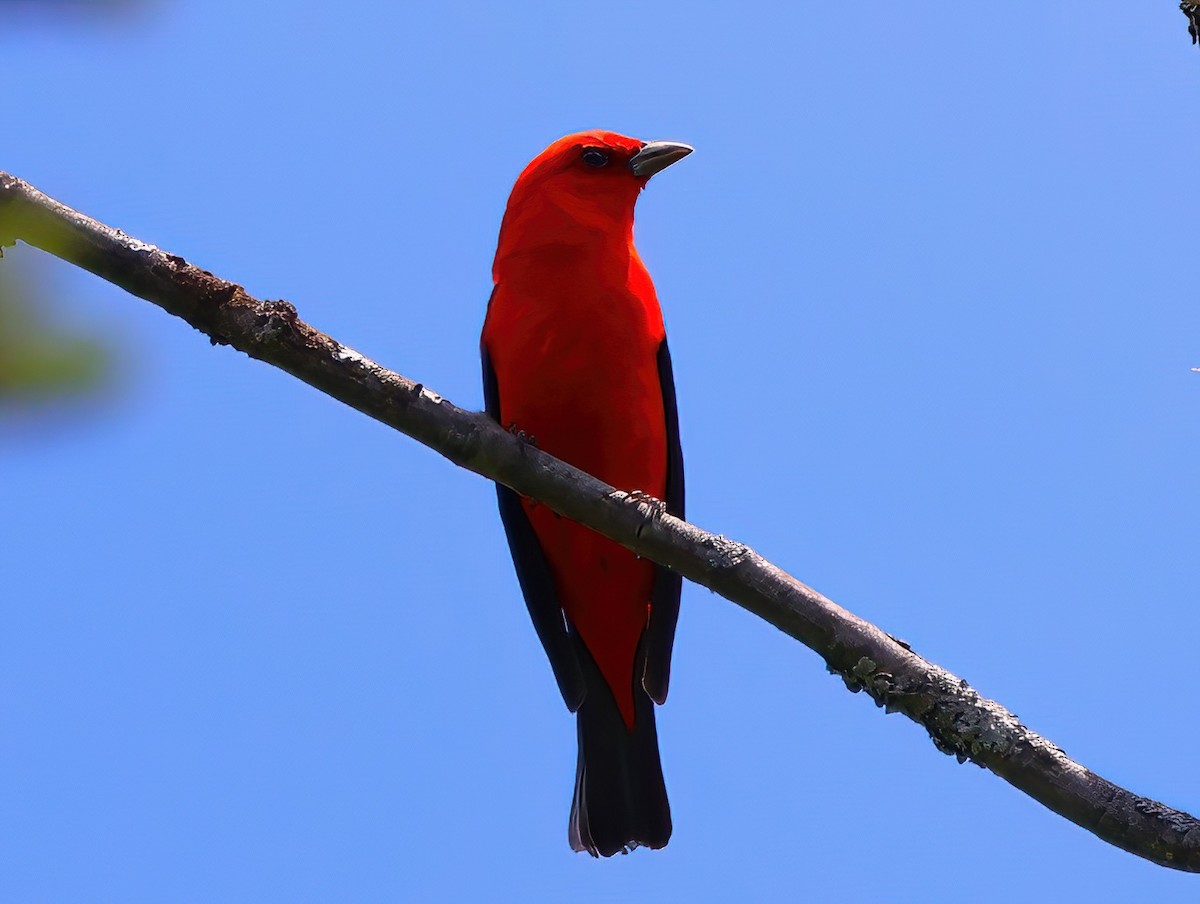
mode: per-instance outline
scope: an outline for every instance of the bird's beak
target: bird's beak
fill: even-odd
[[[690,154],[694,150],[690,145],[669,141],[653,141],[645,143],[642,147],[629,161],[629,167],[635,176],[648,178]]]

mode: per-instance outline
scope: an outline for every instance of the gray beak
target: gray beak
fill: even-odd
[[[652,141],[647,143],[629,160],[629,167],[635,176],[648,178],[690,154],[694,150],[690,145],[668,141]]]

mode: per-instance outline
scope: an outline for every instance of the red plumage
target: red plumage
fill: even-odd
[[[514,185],[501,229],[493,271],[495,285],[481,338],[488,411],[502,423],[535,438],[540,448],[623,490],[641,490],[667,502],[669,509],[682,516],[682,470],[673,388],[662,317],[653,284],[633,245],[633,206],[648,177],[691,151],[685,145],[639,141],[610,132],[594,131],[565,136],[528,164]],[[641,844],[661,848],[670,836],[670,818],[659,765],[651,699],[664,697],[679,593],[678,579],[613,542],[533,502],[500,488],[501,509],[526,601],[569,707],[579,710],[580,756],[571,824],[572,846],[606,855]]]

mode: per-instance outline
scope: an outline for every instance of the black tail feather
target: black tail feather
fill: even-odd
[[[654,703],[642,688],[640,679],[634,683],[635,719],[633,732],[627,730],[613,695],[588,652],[572,631],[579,647],[587,694],[577,713],[579,751],[574,795],[569,822],[569,841],[574,850],[606,857],[641,846],[660,849],[666,845],[673,829],[660,761],[655,722]]]

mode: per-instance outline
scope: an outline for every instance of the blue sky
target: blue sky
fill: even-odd
[[[160,2],[104,22],[65,6],[53,22],[27,10],[0,30],[8,93],[0,166],[69,204],[271,298],[286,297],[317,327],[464,406],[481,406],[476,353],[498,223],[511,183],[525,162],[559,134],[590,126],[693,143],[698,152],[654,181],[640,202],[637,239],[663,300],[675,363],[693,521],[736,538],[998,699],[1088,767],[1138,792],[1200,812],[1194,693],[1200,421],[1200,306],[1196,305],[1194,150],[1200,142],[1200,62],[1175,3],[990,4],[984,17],[967,4],[306,4]],[[273,369],[208,342],[181,322],[88,276],[18,248],[2,264],[36,268],[51,285],[63,326],[108,337],[120,353],[117,389],[99,407],[0,427],[0,777],[0,899],[7,901],[449,901],[1010,900],[1015,882],[1029,900],[1186,900],[1199,882],[1104,845],[986,773],[938,754],[916,726],[847,693],[813,654],[705,589],[685,586],[671,697],[658,722],[676,829],[669,848],[596,863],[565,846],[576,736],[524,612],[488,483]]]

